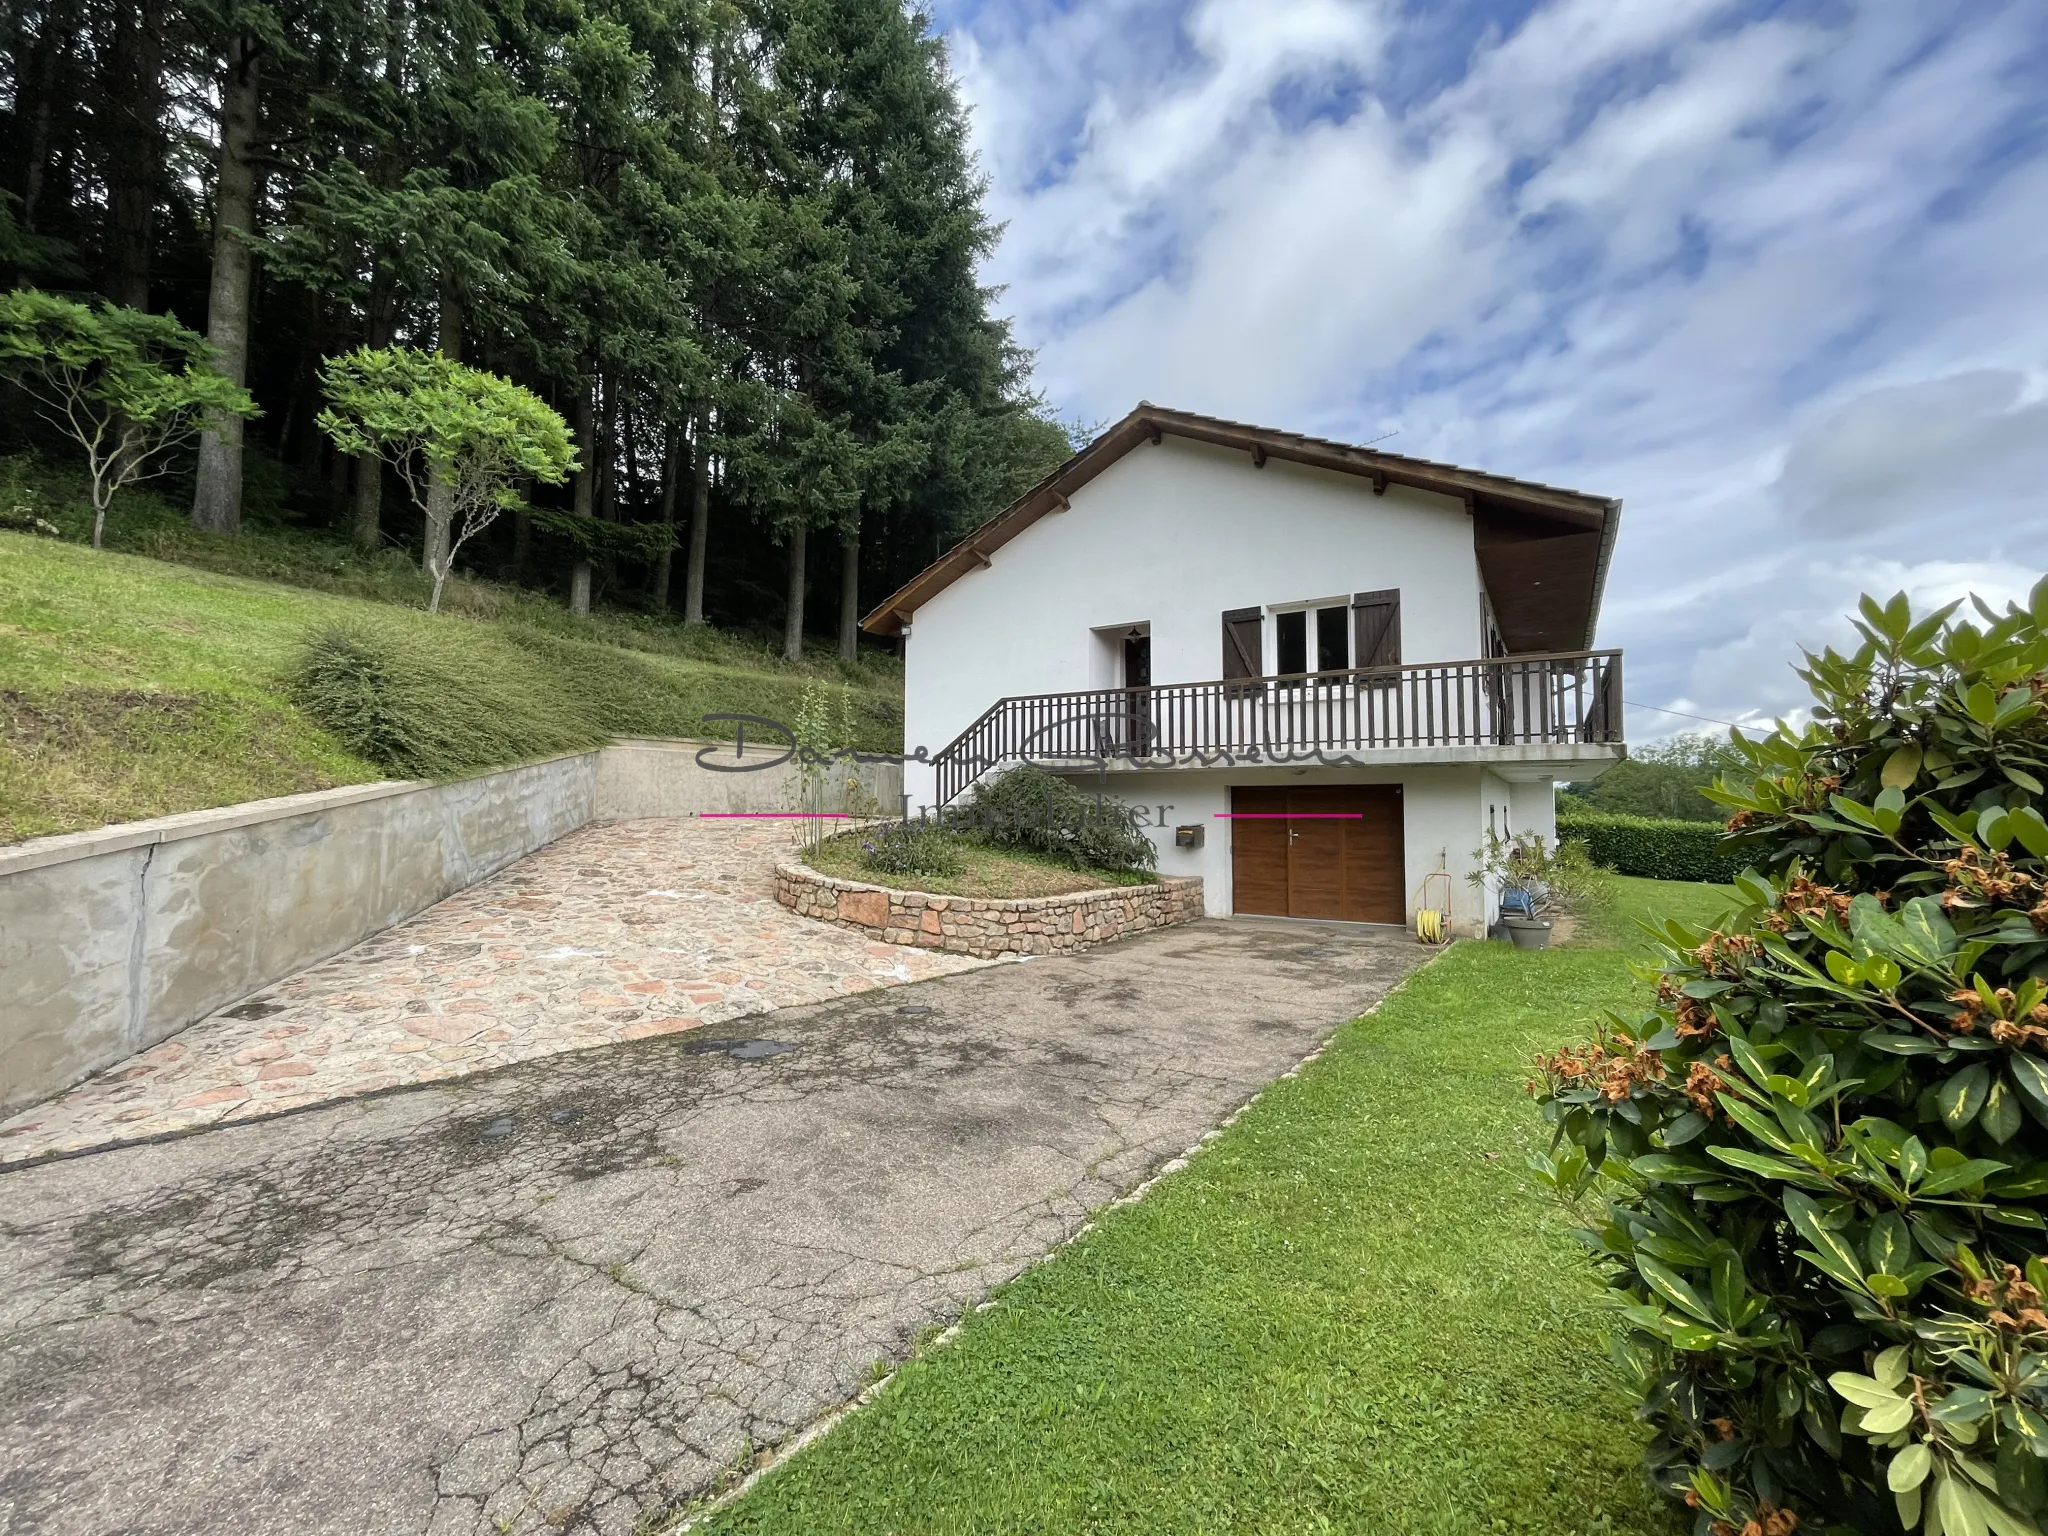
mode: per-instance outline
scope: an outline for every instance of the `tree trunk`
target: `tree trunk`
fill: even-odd
[[[215,351],[214,368],[239,386],[246,379],[252,255],[258,176],[253,156],[258,136],[260,44],[245,36],[233,43],[222,81],[221,141],[216,196],[207,340]],[[243,418],[229,414],[218,419],[201,434],[192,520],[194,527],[218,533],[234,533],[240,526],[243,470]]]
[[[383,491],[383,461],[377,454],[366,452],[355,456],[353,495],[353,536],[356,547],[364,553],[376,553],[382,546],[380,520]]]
[[[366,452],[355,457],[354,543],[365,554],[380,551],[383,541],[380,525],[383,485],[383,462],[378,454]],[[371,250],[372,279],[364,326],[364,343],[373,349],[389,346],[397,328],[396,282],[389,265]],[[403,92],[404,0],[390,0],[386,10],[385,62],[384,78],[395,99]],[[396,156],[387,142],[381,145],[374,164],[373,179],[380,188],[394,188],[400,175]]]
[[[681,470],[682,432],[671,423],[669,427],[662,476],[660,498],[660,521],[669,533],[669,542],[664,543],[656,558],[653,583],[653,602],[658,613],[668,610],[673,558],[673,531],[676,513],[678,481]]]
[[[113,303],[148,311],[153,216],[158,188],[164,172],[161,121],[163,103],[161,0],[143,0],[113,7],[113,37],[108,100],[115,127],[107,149],[107,189],[106,294]]]
[[[704,586],[708,541],[709,479],[708,418],[700,418],[694,456],[690,541],[686,571],[684,616],[686,625],[704,623]]]
[[[858,640],[860,531],[857,524],[842,532],[842,566],[839,623],[839,654],[841,660],[852,663],[856,658]]]
[[[629,398],[621,402],[615,414],[620,429],[618,435],[622,442],[625,473],[624,494],[614,498],[622,505],[630,505],[636,500],[640,486],[640,477],[635,438],[635,424]],[[615,509],[614,519],[624,520]]]
[[[597,503],[594,513],[600,521],[621,522],[619,499],[620,456],[618,449],[618,415],[615,380],[609,387],[601,374],[597,382],[597,429],[595,441]],[[611,591],[618,583],[618,555],[608,541],[599,551],[594,562],[597,576]]]
[[[594,516],[597,470],[594,447],[594,404],[591,385],[586,384],[577,400],[573,425],[578,453],[579,466],[572,481],[572,510],[579,517],[589,518]],[[572,567],[569,607],[572,612],[580,615],[589,613],[592,569],[589,559],[579,552]]]
[[[784,656],[787,661],[801,660],[804,626],[807,528],[799,522],[790,531],[788,542],[788,582],[784,642]]]
[[[594,406],[590,386],[586,385],[576,403],[572,429],[574,433],[579,465],[572,482],[572,510],[579,517],[593,517],[595,498]]]
[[[277,449],[279,457],[295,463],[310,474],[318,471],[320,451],[320,434],[314,420],[319,408],[317,401],[317,374],[322,358],[332,349],[327,343],[327,313],[316,292],[306,290],[298,360],[294,367],[286,406],[281,415]]]
[[[440,583],[448,575],[453,491],[437,466],[430,465],[422,564],[425,571],[436,578],[436,600]],[[444,287],[441,303],[438,350],[452,361],[461,362],[463,349],[465,316],[462,300],[450,284]]]
[[[514,532],[512,556],[512,579],[515,584],[524,584],[531,553],[532,521],[530,510],[523,506],[514,512],[513,521]]]
[[[383,488],[383,460],[374,451],[355,455],[353,538],[357,548],[366,553],[376,553],[383,545],[380,523]],[[381,262],[373,276],[365,326],[365,343],[374,349],[389,345],[396,326],[395,281]]]
[[[36,231],[42,189],[46,176],[55,105],[58,68],[74,48],[74,5],[52,4],[44,13],[36,48],[36,76],[33,108],[30,113],[23,179],[22,224],[25,230]],[[22,106],[18,86],[15,109],[18,114]]]

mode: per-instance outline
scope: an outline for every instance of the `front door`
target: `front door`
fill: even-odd
[[[1151,751],[1149,695],[1130,691],[1124,695],[1124,715],[1121,732],[1123,750],[1133,755],[1145,755]],[[1123,641],[1123,687],[1128,690],[1149,689],[1152,681],[1149,634],[1134,632]]]
[[[1400,786],[1233,787],[1233,907],[1239,913],[1401,924],[1405,919],[1402,801]]]

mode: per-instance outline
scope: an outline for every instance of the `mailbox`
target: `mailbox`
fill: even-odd
[[[1178,825],[1175,830],[1175,845],[1181,848],[1198,848],[1203,846],[1205,828],[1200,824]]]

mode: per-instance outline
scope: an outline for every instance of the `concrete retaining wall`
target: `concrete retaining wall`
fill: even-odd
[[[707,744],[683,741],[621,739],[597,753],[597,820],[616,820],[679,816],[708,812],[758,812],[796,809],[802,786],[794,763],[766,767],[782,755],[780,748],[764,749],[756,745],[740,750],[733,743]],[[902,765],[890,763],[837,764],[808,788],[805,809],[896,813],[902,801]],[[713,767],[699,763],[700,752]]]
[[[224,1007],[430,906],[588,822],[720,811],[793,809],[800,786],[792,766],[718,774],[696,764],[699,742],[632,741],[449,783],[392,782],[335,789],[42,839],[0,850],[0,1116],[46,1097]],[[856,810],[875,797],[892,806],[900,795],[900,769],[864,764]],[[825,808],[843,808],[844,772],[826,791]]]
[[[1155,884],[1110,888],[1042,898],[990,899],[908,892],[827,876],[790,860],[776,870],[776,899],[801,914],[871,933],[884,942],[937,948],[989,958],[1008,953],[1037,954],[1072,952],[1128,934],[1190,921],[1204,915],[1201,879],[1166,877]]]

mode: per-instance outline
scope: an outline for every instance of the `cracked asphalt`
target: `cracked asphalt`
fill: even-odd
[[[1078,956],[1047,958],[782,1011],[731,1028],[649,1038],[282,1116],[0,1173],[0,1531],[11,1533],[634,1532],[857,1392],[875,1372],[1076,1230],[1429,958],[1410,938],[1384,930],[1237,920],[1153,932]]]

